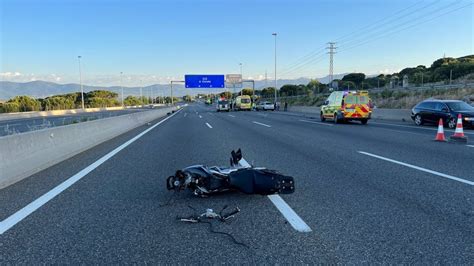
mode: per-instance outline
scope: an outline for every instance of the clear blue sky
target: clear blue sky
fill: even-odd
[[[273,58],[274,40],[271,32],[277,32],[278,72],[284,74],[283,78],[312,77],[322,77],[328,74],[329,56],[318,53],[313,57],[303,57],[311,52],[320,50],[329,41],[338,40],[339,53],[335,57],[335,73],[358,71],[373,74],[383,71],[393,72],[405,67],[430,63],[444,54],[455,57],[473,54],[473,0],[427,0],[423,1],[407,0],[333,0],[319,1],[315,0],[239,1],[198,1],[150,1],[106,0],[102,1],[40,0],[1,0],[1,65],[2,79],[21,81],[32,79],[56,80],[60,83],[78,82],[78,68],[77,55],[81,55],[85,82],[94,85],[109,85],[118,84],[119,72],[123,70],[127,85],[138,85],[140,78],[146,83],[166,82],[167,77],[181,78],[185,73],[240,73],[239,63],[243,62],[243,72],[245,77],[261,78],[267,69],[269,78],[273,76]]]

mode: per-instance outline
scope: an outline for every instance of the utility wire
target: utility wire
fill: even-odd
[[[354,32],[341,39],[337,40],[338,43],[343,43],[347,42],[348,36],[356,34],[360,32],[360,31],[364,31],[355,38],[369,34],[375,29],[376,31],[380,30],[380,28],[402,19],[411,15],[419,11],[424,10],[438,3],[441,0],[438,0],[433,2],[426,5],[420,7],[404,15],[395,17],[381,24],[373,24],[367,27],[363,28],[357,32]],[[417,4],[410,6],[412,7],[416,5]],[[420,1],[416,4],[421,3]]]
[[[284,71],[282,72],[290,72],[288,71],[295,69],[293,68],[298,68],[302,65],[307,65],[308,61],[315,57],[319,55],[321,51],[325,51],[325,46],[321,49],[315,50],[296,60],[286,68],[282,70]],[[382,19],[370,24],[368,26],[375,27],[380,26],[378,25],[373,23],[376,23],[384,21],[413,7],[423,2],[421,1],[400,10],[396,12],[392,15]],[[336,41],[341,41],[339,40],[345,39],[349,36],[353,35],[358,32],[362,30],[367,30],[367,26],[366,27],[360,29],[347,35],[339,37]],[[426,7],[434,4],[439,1],[439,0],[426,6],[421,7],[423,8],[427,8]],[[420,9],[416,9],[416,10],[409,13],[408,15],[419,10]],[[398,16],[397,19],[399,18]]]
[[[473,3],[469,3],[469,4],[461,6],[457,8],[450,10],[447,12],[438,15],[429,19],[416,23],[400,29],[392,29],[391,31],[387,32],[384,34],[372,39],[367,40],[357,43],[356,44],[340,50],[339,52],[346,51],[360,46],[379,39],[385,37],[389,35],[392,35],[401,31],[418,26],[425,23],[429,22],[438,18],[454,12],[467,7],[473,5]]]
[[[444,6],[418,17],[412,20],[406,21],[402,23],[396,25],[390,29],[383,29],[377,31],[371,32],[371,35],[386,34],[387,32],[387,30],[390,31],[396,30],[402,26],[418,21],[437,13],[438,12],[446,9],[452,6],[452,3],[447,4],[449,5]],[[360,39],[354,41],[354,43],[363,42],[365,41],[364,38],[360,38]]]

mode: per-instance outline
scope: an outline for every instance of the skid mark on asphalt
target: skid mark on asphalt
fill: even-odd
[[[27,217],[42,206],[51,200],[74,184],[102,164],[107,161],[122,150],[153,129],[169,119],[180,112],[183,109],[179,109],[173,114],[163,119],[134,137],[113,150],[71,177],[66,180],[48,192],[44,194],[38,198],[4,220],[0,222],[0,235],[8,230]]]
[[[294,229],[300,232],[312,232],[311,228],[302,220],[299,216],[279,195],[275,194],[273,195],[269,195],[267,196],[270,200],[285,218],[291,225]],[[251,167],[251,166],[243,157],[239,162],[242,166],[247,167]]]
[[[358,153],[366,155],[375,158],[393,163],[407,167],[421,171],[435,175],[449,179],[473,186],[474,182],[461,178],[449,175],[435,171],[417,166],[402,162],[398,161],[388,158],[377,155],[362,151],[358,151]]]

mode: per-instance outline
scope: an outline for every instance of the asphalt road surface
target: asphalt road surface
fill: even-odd
[[[474,261],[474,170],[474,131],[465,131],[471,139],[468,144],[438,143],[433,141],[437,128],[371,121],[365,126],[358,123],[340,124],[324,123],[307,116],[274,112],[242,112],[216,113],[214,107],[196,104],[184,108],[152,129],[148,126],[141,127],[115,138],[0,191],[0,232],[0,264],[67,263],[73,264],[162,263],[208,264],[213,263],[309,263],[323,263],[470,264]],[[312,231],[304,232],[297,231],[287,219],[295,218],[290,214],[283,215],[268,197],[229,193],[207,198],[197,198],[186,192],[175,194],[166,190],[165,179],[179,169],[193,164],[228,165],[230,150],[241,148],[245,159],[251,164],[270,168],[295,177],[296,192],[280,197]],[[208,224],[186,224],[176,221],[176,217],[194,214],[188,205],[200,211],[209,208],[218,210],[225,205],[241,208],[241,212],[228,224],[214,222],[214,230],[230,233],[238,241],[246,244],[249,248],[234,243],[228,235],[209,233]],[[70,178],[82,176],[82,178],[50,200],[38,203],[37,199]],[[100,158],[149,128],[148,132],[104,161]],[[33,201],[38,209],[30,214],[23,208]]]
[[[137,108],[133,109],[129,109],[108,111],[91,112],[87,113],[70,114],[62,116],[56,116],[40,117],[16,119],[0,121],[0,136],[2,136],[14,134],[31,131],[47,128],[66,125],[100,119],[132,113],[142,111],[151,110],[144,108]]]

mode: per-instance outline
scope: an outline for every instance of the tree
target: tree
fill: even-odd
[[[352,73],[345,75],[342,79],[342,81],[350,81],[357,85],[360,85],[365,79],[365,74],[363,73]]]
[[[261,90],[261,94],[262,98],[267,98],[274,97],[275,92],[275,88],[271,87],[267,87]]]
[[[183,101],[187,102],[191,102],[192,101],[192,97],[190,95],[187,95],[183,96]]]
[[[242,90],[242,94],[245,95],[249,95],[249,96],[253,95],[253,90],[250,88],[245,88],[243,89]]]
[[[20,112],[20,107],[18,103],[12,102],[6,102],[2,104],[1,105],[0,111],[3,112],[7,113],[14,112]]]
[[[283,85],[280,90],[282,96],[294,96],[298,95],[298,90],[299,90],[297,85],[287,84],[288,85]]]
[[[311,79],[309,83],[306,86],[306,87],[314,92],[319,93],[320,93],[320,88],[321,84],[318,80],[314,79]]]
[[[31,111],[37,111],[41,110],[41,105],[39,101],[31,97],[27,96],[17,96],[7,101],[7,103],[13,103],[15,104],[10,107],[12,108],[16,108],[16,104],[18,107],[18,111],[22,112]]]
[[[341,89],[345,90],[348,89],[348,90],[352,89],[356,89],[356,84],[352,81],[343,81],[341,85]]]
[[[124,100],[124,105],[127,106],[136,106],[141,105],[141,103],[140,99],[134,96],[127,96]]]

